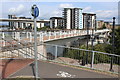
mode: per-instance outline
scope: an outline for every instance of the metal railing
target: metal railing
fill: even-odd
[[[39,52],[38,53],[38,59],[45,60],[46,60],[62,63],[75,66],[80,66],[89,68],[99,70],[106,71],[110,71],[111,63],[110,65],[111,61],[111,58],[113,58],[113,69],[114,73],[119,73],[118,70],[118,68],[120,64],[120,55],[111,54],[102,52],[95,51],[82,49],[71,47],[62,46],[58,45],[42,43],[41,43],[37,45],[40,46],[44,46],[45,51]],[[28,46],[28,45],[24,43],[24,44],[20,42],[16,42],[19,43],[18,48],[16,45],[16,49],[14,45],[11,45],[8,50],[6,47],[7,51],[3,51],[2,56],[5,56],[0,58],[27,58],[34,59],[34,50],[33,46]],[[45,54],[47,55],[42,55]],[[21,46],[22,45],[24,46]]]
[[[88,50],[76,48],[63,46],[56,45],[50,44],[44,44],[46,47],[48,60],[51,60],[57,62],[66,64],[76,66],[80,66],[89,68],[99,70],[106,71],[110,71],[111,63],[111,58],[113,58],[113,66],[112,64],[113,72],[115,73],[119,73],[118,67],[120,66],[120,55],[111,54],[97,51]]]
[[[85,30],[68,30],[66,31],[62,30],[60,31],[52,31],[46,32],[48,31],[43,31],[37,32],[37,39],[42,42],[53,40],[58,39],[66,38],[78,36],[87,35],[87,31]],[[15,39],[20,40],[18,41],[25,40],[26,40],[30,42],[33,42],[34,37],[34,33],[32,32],[8,32],[12,34],[10,35]],[[107,29],[103,30],[101,30],[95,31],[95,35],[97,33],[111,31]],[[3,32],[0,34],[2,38],[5,38],[7,34],[5,33],[7,32]],[[89,34],[92,34],[92,30],[89,30]]]
[[[112,61],[113,59],[113,64],[112,66],[114,73],[119,73],[118,70],[118,68],[120,64],[120,55],[111,54],[102,52],[95,51],[82,49],[71,47],[57,45],[51,44],[42,43],[40,40],[38,46],[42,47],[42,51],[38,51],[38,59],[45,60],[46,60],[62,63],[70,65],[79,66],[85,67],[98,70],[106,71],[110,71],[111,63],[111,58],[113,58]],[[14,57],[21,58],[30,58],[34,59],[34,49],[33,42],[32,42],[28,40],[22,40],[24,41],[19,40],[12,35],[10,37],[9,35],[10,39],[11,40],[6,40],[7,37],[8,39],[8,36],[4,35],[4,33],[3,33],[0,41],[5,44],[2,47],[1,45],[1,50],[5,50],[6,51],[1,51],[0,57],[1,59],[4,58],[16,58]],[[32,36],[32,34],[30,35],[26,33],[25,32],[26,36],[26,37],[31,36]],[[54,33],[50,33],[48,34],[54,35]],[[57,36],[60,33],[56,33]],[[46,34],[48,33],[44,33]],[[47,35],[43,35],[45,36]],[[29,44],[31,45],[28,45]]]

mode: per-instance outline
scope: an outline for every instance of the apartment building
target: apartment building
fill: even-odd
[[[103,24],[104,26],[104,21],[102,20],[97,20],[96,22],[98,23],[96,24],[98,29],[101,28],[102,28]]]
[[[31,25],[33,23],[29,22],[9,22],[9,26],[11,29],[24,28],[25,28]],[[24,19],[22,20],[26,19],[30,19],[32,18],[21,17],[17,17],[14,15],[8,15],[8,19]]]
[[[112,22],[111,22],[100,20],[95,21],[97,22],[97,27],[98,29],[103,28],[103,24],[106,28],[111,29],[112,27]]]
[[[60,17],[51,17],[50,20],[50,28],[57,28],[64,29],[64,18]]]
[[[106,28],[111,29],[112,27],[112,22],[105,21],[104,23],[106,27]]]
[[[64,8],[63,13],[63,17],[65,21],[64,22],[64,27],[67,29],[82,29],[83,27],[83,26],[82,22],[83,24],[82,19],[82,9],[80,8]]]
[[[9,27],[12,29],[21,29],[19,28],[26,29],[30,29],[34,27],[34,23],[32,22],[25,21],[27,22],[23,21],[25,22],[9,22]],[[49,20],[37,20],[37,27],[40,28],[44,27],[45,26],[49,26]],[[17,17],[14,15],[8,15],[8,18],[11,19],[25,20],[31,20],[31,18],[21,17]],[[44,22],[39,22],[41,21],[46,21]]]
[[[89,29],[96,28],[96,14],[88,13],[83,13],[83,29],[87,29],[85,28],[89,27]]]
[[[14,27],[16,26],[14,26],[15,22],[9,22],[9,26],[12,30]],[[15,19],[16,16],[14,15],[8,15],[8,19]]]

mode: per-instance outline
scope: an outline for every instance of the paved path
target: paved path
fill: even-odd
[[[1,80],[1,78],[7,78],[7,77],[20,69],[24,68],[27,64],[29,64],[33,62],[33,60],[29,59],[7,59],[5,60],[0,60],[0,70],[1,74],[0,75],[0,80]]]
[[[39,72],[39,77],[42,78],[115,78],[112,76],[106,75],[104,74],[91,71],[84,70],[70,67],[66,66],[62,66],[57,64],[51,63],[40,61],[38,62]],[[34,63],[30,64],[17,72],[10,76],[10,77],[23,76],[33,76],[35,75],[34,64],[32,64]]]

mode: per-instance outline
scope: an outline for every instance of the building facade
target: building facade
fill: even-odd
[[[105,21],[101,20],[96,21],[97,23],[97,29],[101,29],[105,28],[110,29],[112,28],[112,22]]]
[[[83,29],[86,29],[88,26],[90,30],[91,29],[95,28],[96,30],[96,14],[87,13],[83,13]]]
[[[34,27],[34,23],[32,22],[25,21],[27,22],[23,21],[25,22],[9,22],[9,25],[10,29],[32,29]],[[41,22],[39,21],[41,20],[37,20],[37,27],[40,28],[44,27],[45,26],[49,26],[49,20],[42,20],[40,21],[44,21],[46,22]],[[14,15],[8,15],[8,18],[11,19],[25,20],[31,20],[31,18],[21,17],[17,17]]]
[[[96,23],[98,30],[100,27],[101,29],[104,24],[104,21],[103,20],[99,20],[95,22],[97,22],[97,25]]]
[[[60,17],[51,17],[50,20],[50,28],[57,28],[64,29],[64,18]]]
[[[10,28],[13,29],[15,28],[15,22],[10,22],[8,23]],[[15,19],[17,17],[14,15],[8,15],[8,19]]]
[[[83,24],[82,19],[82,9],[80,8],[64,8],[63,13],[63,18],[65,19],[64,23],[64,27],[67,29],[82,29],[83,27],[83,26],[82,22]]]
[[[106,28],[111,29],[112,27],[112,22],[104,22],[104,23],[106,27]]]
[[[22,29],[27,27],[31,24],[33,23],[27,22],[9,22],[9,26],[11,29],[15,29],[22,28]],[[8,19],[21,19],[25,20],[26,19],[30,19],[32,18],[21,17],[17,17],[14,15],[8,15]]]

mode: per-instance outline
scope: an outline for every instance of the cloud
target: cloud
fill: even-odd
[[[89,5],[88,7],[86,7],[82,10],[85,12],[90,11],[92,9]]]
[[[8,14],[14,14],[18,16],[18,15],[22,15],[27,11],[24,5],[20,4],[20,5],[17,6],[19,7],[14,7],[10,8],[8,12],[10,13]]]
[[[112,21],[112,18],[115,17],[116,17],[116,23],[118,23],[118,10],[99,10],[95,11],[95,12],[97,16],[97,19],[102,20],[108,21]]]
[[[54,17],[52,16],[57,17],[62,17],[62,12],[63,8],[71,8],[75,7],[71,4],[66,3],[64,4],[59,4],[57,9],[53,11],[50,13],[49,14],[50,17]],[[47,14],[47,16],[48,16],[48,15]]]
[[[98,18],[104,18],[102,19],[108,18],[117,17],[117,15],[118,11],[116,10],[98,10],[94,12],[96,13]]]
[[[55,16],[58,17],[62,16],[61,13],[62,15],[62,11],[60,10],[55,10],[57,11],[53,11],[51,15],[51,16]]]
[[[60,3],[59,8],[71,8],[75,7],[71,4],[65,3],[67,4],[61,4]]]

